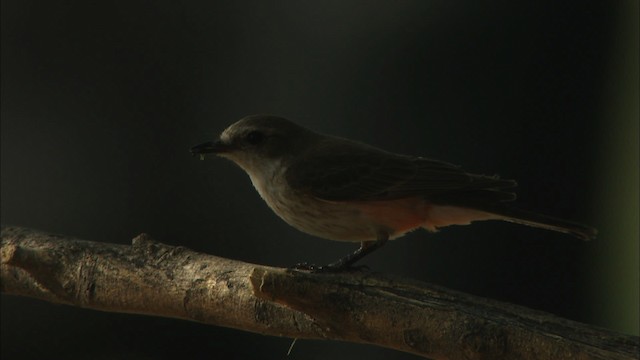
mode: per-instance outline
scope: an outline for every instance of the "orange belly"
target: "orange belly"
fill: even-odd
[[[400,236],[411,230],[422,227],[431,231],[435,231],[439,228],[451,225],[467,225],[474,221],[500,219],[500,216],[478,210],[460,207],[443,205],[432,205],[420,198],[408,198],[392,200],[380,201],[358,202],[356,205],[363,215],[369,218],[374,222],[386,228],[391,229],[391,238]]]
[[[427,216],[427,212],[428,208],[423,200],[419,198],[407,198],[394,200],[357,202],[355,205],[365,217],[369,218],[375,223],[392,231],[391,237],[394,238],[414,229],[421,227],[424,223]]]

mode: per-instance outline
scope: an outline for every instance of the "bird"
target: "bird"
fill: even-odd
[[[266,204],[284,221],[302,232],[325,239],[361,243],[357,249],[334,262],[321,266],[305,263],[298,263],[295,268],[316,271],[341,271],[354,268],[355,263],[392,240],[420,227],[432,232],[449,225],[467,225],[475,221],[500,220],[568,234],[583,240],[594,239],[597,233],[595,228],[514,207],[516,181],[494,175],[490,176],[466,172],[459,166],[425,157],[396,154],[354,140],[318,133],[279,116],[269,115],[250,115],[239,120],[225,129],[218,138],[192,147],[189,151],[203,159],[206,154],[214,154],[232,161],[248,174],[253,185]]]

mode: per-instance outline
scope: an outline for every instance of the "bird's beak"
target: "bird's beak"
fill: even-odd
[[[211,141],[196,145],[191,148],[190,151],[193,156],[200,155],[201,158],[203,158],[205,154],[211,153],[218,154],[228,152],[232,150],[232,146],[224,143],[220,140]]]

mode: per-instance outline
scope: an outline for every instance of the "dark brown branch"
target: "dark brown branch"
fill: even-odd
[[[329,339],[372,344],[439,359],[637,359],[640,343],[638,337],[623,335],[525,308],[460,293],[428,284],[367,272],[340,274],[315,274],[250,264],[216,257],[154,242],[145,235],[138,236],[130,246],[85,241],[14,227],[2,227],[1,288],[3,293],[32,297],[52,302],[106,311],[132,313],[179,318],[270,335],[309,339]]]

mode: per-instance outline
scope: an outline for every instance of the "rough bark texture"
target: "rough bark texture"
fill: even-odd
[[[178,318],[271,335],[311,339],[329,339],[378,345],[437,359],[638,359],[640,338],[620,334],[518,306],[472,296],[428,284],[367,272],[332,274],[317,274],[243,263],[157,243],[144,234],[134,239],[131,246],[84,241],[18,227],[2,227],[1,289],[3,293],[37,298],[48,301],[104,311],[133,313]]]

